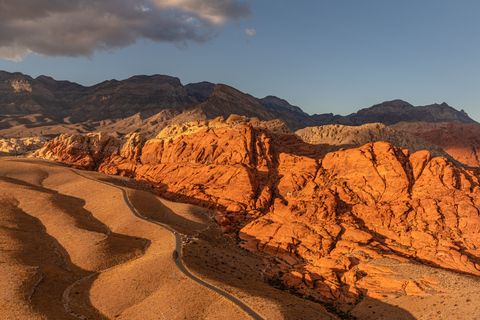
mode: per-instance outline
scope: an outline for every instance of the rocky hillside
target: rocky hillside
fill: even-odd
[[[402,100],[394,100],[392,101],[384,102],[362,110],[348,116],[353,125],[360,125],[366,123],[379,122],[388,125],[403,121],[423,121],[431,123],[438,122],[474,123],[475,121],[468,116],[463,110],[458,111],[445,103],[416,107]]]
[[[22,138],[18,139],[14,138],[8,139],[0,139],[0,156],[11,156],[24,155],[31,151],[33,151],[42,148],[47,141],[47,139],[43,137],[31,137],[29,138]]]
[[[206,100],[215,86],[211,83],[197,83],[183,86],[178,78],[158,75],[152,76],[136,76],[123,81],[111,80],[90,87],[86,87],[67,81],[57,81],[49,77],[41,76],[34,79],[27,75],[15,73],[0,72],[0,114],[7,115],[26,115],[39,113],[58,122],[74,123],[124,118],[140,113],[144,117],[149,117],[165,109],[191,104],[197,104]]]
[[[470,167],[480,168],[480,124],[476,123],[454,123],[448,122],[434,123],[418,122],[414,123],[408,122],[401,122],[391,126],[391,128],[402,131],[411,133],[441,147],[441,148],[458,161]]]
[[[463,110],[459,111],[445,103],[439,104],[435,104],[424,106],[414,106],[402,100],[393,100],[384,102],[371,107],[362,109],[355,113],[345,116],[329,114],[316,114],[305,120],[305,126],[315,126],[333,124],[339,124],[353,126],[358,126],[369,123],[382,123],[386,125],[391,125],[402,121],[415,122],[423,121],[431,123],[442,122],[469,123],[476,123]]]
[[[227,120],[204,121],[167,127],[154,139],[147,140],[143,134],[135,133],[122,140],[103,134],[63,135],[47,143],[37,156],[61,161],[78,167],[134,178],[147,184],[155,193],[176,201],[196,204],[216,210],[216,219],[223,231],[237,237],[240,245],[253,251],[258,251],[271,261],[269,272],[272,283],[295,288],[300,292],[318,299],[333,299],[354,303],[363,297],[381,298],[414,295],[427,296],[438,292],[437,280],[421,275],[402,276],[386,266],[375,266],[372,261],[388,258],[392,261],[407,261],[473,275],[480,276],[480,186],[480,172],[457,167],[444,157],[433,157],[429,151],[410,152],[386,142],[369,143],[357,148],[323,154],[318,148],[301,140],[276,122],[264,123],[233,116]]]
[[[454,159],[440,147],[410,133],[393,129],[380,123],[368,124],[360,126],[328,125],[316,127],[309,127],[296,131],[296,134],[304,141],[311,144],[321,145],[325,148],[325,152],[336,151],[342,149],[358,148],[368,143],[382,141],[387,142],[396,147],[414,152],[425,150],[429,151],[433,157],[439,156],[447,158],[453,161]]]
[[[445,103],[415,107],[401,100],[396,100],[382,103],[346,116],[328,114],[308,115],[299,108],[278,97],[270,96],[260,99],[254,97],[226,85],[203,82],[183,85],[178,78],[163,75],[143,76],[135,76],[125,80],[110,80],[88,87],[67,81],[58,81],[46,76],[40,76],[35,79],[27,75],[0,71],[0,135],[7,137],[21,137],[42,135],[52,137],[61,133],[86,133],[96,131],[106,131],[122,135],[134,131],[143,132],[149,137],[169,124],[199,120],[210,120],[219,116],[228,117],[233,114],[259,118],[264,121],[281,119],[292,131],[307,127],[333,124],[358,125],[377,122],[389,125],[402,121],[410,121],[475,123],[465,112],[456,110]]]
[[[298,119],[306,119],[310,116],[307,113],[303,112],[303,110],[297,106],[293,106],[283,99],[273,96],[268,96],[262,99],[256,99],[259,103],[269,110],[281,113],[288,113],[294,115]]]
[[[111,80],[89,87],[66,81],[57,81],[49,77],[43,76],[35,78],[19,73],[11,73],[0,71],[0,133],[6,137],[20,137],[38,134],[52,136],[66,131],[71,132],[85,133],[97,130],[106,130],[123,134],[137,130],[150,133],[153,125],[157,131],[172,122],[211,119],[221,116],[227,117],[234,113],[266,120],[281,119],[293,128],[300,128],[299,120],[308,116],[297,107],[290,106],[286,101],[273,97],[258,100],[229,86],[205,82],[182,85],[178,78],[160,75],[148,76],[137,76],[121,81]],[[260,104],[265,100],[265,105]]]

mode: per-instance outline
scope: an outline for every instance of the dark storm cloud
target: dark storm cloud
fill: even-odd
[[[250,9],[246,3],[235,0],[79,0],[0,0],[0,57],[13,60],[20,60],[31,52],[46,56],[88,56],[97,51],[107,51],[132,45],[139,39],[147,39],[157,42],[170,42],[183,47],[191,42],[200,44],[211,40],[218,32],[222,25],[229,20],[237,20],[250,16]]]

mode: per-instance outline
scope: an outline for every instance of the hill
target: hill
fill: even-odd
[[[124,134],[137,130],[153,133],[152,123],[157,131],[173,121],[190,121],[215,118],[219,116],[228,116],[234,113],[265,120],[282,119],[294,128],[300,127],[298,121],[292,114],[306,116],[298,107],[288,107],[288,103],[279,99],[265,98],[267,108],[252,97],[226,85],[205,82],[182,85],[178,78],[160,75],[148,76],[137,76],[121,81],[114,80],[106,81],[90,87],[86,87],[67,81],[57,81],[47,76],[40,76],[35,79],[27,75],[0,71],[0,134],[6,137],[21,137],[41,135],[53,137],[63,132],[80,133],[103,130]]]
[[[200,120],[210,120],[220,116],[227,118],[232,114],[255,117],[263,121],[280,119],[293,131],[307,127],[333,124],[356,125],[379,122],[388,125],[403,121],[475,123],[464,111],[458,111],[444,103],[415,107],[401,100],[396,100],[382,103],[346,116],[329,114],[309,115],[297,107],[278,97],[270,96],[260,99],[223,84],[217,84],[202,82],[183,85],[178,78],[163,75],[143,76],[136,76],[123,80],[110,80],[88,87],[67,81],[58,81],[46,76],[32,77],[19,73],[10,73],[0,70],[0,136],[7,138],[18,138],[34,136],[44,136],[53,137],[62,133],[85,133],[95,131],[117,132],[120,136],[135,131],[143,132],[152,137],[166,126],[173,123]]]
[[[382,141],[387,142],[398,148],[409,150],[411,152],[415,152],[423,150],[428,150],[434,157],[439,156],[447,158],[454,161],[452,157],[440,147],[425,140],[413,134],[403,131],[396,130],[380,123],[375,123],[371,124],[366,124],[359,126],[329,125],[314,127],[309,127],[296,131],[296,134],[304,141],[311,144],[321,145],[325,148],[325,152],[336,151],[342,149],[358,148],[368,143]]]
[[[358,126],[370,123],[381,123],[387,125],[392,125],[399,122],[415,122],[422,121],[430,123],[443,122],[468,123],[476,123],[463,110],[459,111],[445,103],[439,104],[434,104],[426,106],[414,106],[402,100],[393,100],[381,103],[368,108],[361,109],[357,112],[346,116],[336,115],[331,113],[323,114],[316,114],[305,120],[305,126],[317,126],[333,124],[338,124],[352,126]]]

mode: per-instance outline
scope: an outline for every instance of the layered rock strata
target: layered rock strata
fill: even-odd
[[[243,247],[263,253],[272,262],[270,274],[278,282],[320,299],[324,298],[337,299],[352,303],[365,296],[377,298],[399,295],[424,295],[435,291],[436,279],[402,278],[389,269],[371,265],[372,259],[389,258],[443,268],[480,277],[480,172],[458,167],[443,157],[433,157],[429,151],[410,152],[385,142],[369,143],[357,148],[323,154],[322,150],[303,141],[276,122],[265,123],[240,117],[232,117],[227,120],[222,119],[171,126],[163,130],[156,138],[148,141],[140,134],[133,134],[123,141],[101,134],[61,136],[47,143],[37,156],[53,159],[86,169],[131,177],[147,184],[156,193],[170,199],[204,206],[216,210],[216,219],[223,231],[236,235]]]

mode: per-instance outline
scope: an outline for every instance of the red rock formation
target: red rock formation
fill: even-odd
[[[133,135],[123,142],[98,136],[74,137],[62,136],[47,144],[38,155],[54,156],[61,161],[111,174],[125,175],[146,183],[158,194],[173,200],[201,205],[217,210],[216,220],[225,231],[239,232],[242,247],[267,253],[275,263],[271,273],[277,272],[285,284],[311,295],[353,302],[361,296],[377,297],[398,294],[422,295],[425,289],[434,287],[433,283],[419,279],[398,279],[392,271],[368,265],[371,259],[383,257],[420,262],[429,265],[480,276],[480,179],[480,172],[457,167],[443,157],[432,158],[428,150],[411,153],[384,142],[369,143],[359,148],[329,153],[322,158],[321,151],[285,131],[275,134],[260,123],[240,119],[218,120],[167,128],[156,139],[145,141],[141,136]]]

